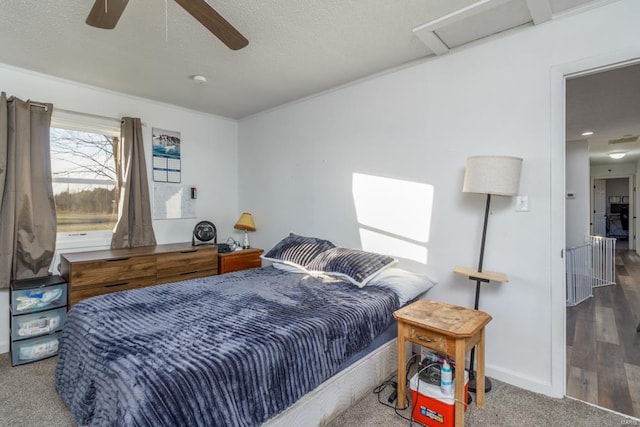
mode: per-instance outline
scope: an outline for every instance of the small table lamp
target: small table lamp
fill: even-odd
[[[244,212],[241,216],[233,228],[245,231],[244,232],[244,236],[243,249],[247,249],[250,248],[249,240],[247,231],[256,231],[255,223],[254,222],[251,213]]]
[[[518,193],[522,162],[523,158],[503,156],[474,156],[467,159],[463,187],[463,192],[485,194],[487,195],[484,222],[478,267],[477,271],[468,268],[460,267],[454,268],[454,272],[468,276],[470,280],[476,280],[475,302],[474,309],[478,310],[479,306],[480,287],[482,282],[488,282],[492,280],[500,282],[507,282],[507,277],[503,273],[483,272],[483,260],[490,204],[492,195],[507,196],[512,197]],[[475,377],[474,364],[475,346],[471,353],[469,383],[469,391],[475,391]],[[491,381],[485,377],[485,392],[491,391]]]

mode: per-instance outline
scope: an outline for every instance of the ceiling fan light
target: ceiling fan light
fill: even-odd
[[[621,159],[626,156],[627,153],[625,152],[617,152],[613,153],[609,153],[609,157],[613,159]]]

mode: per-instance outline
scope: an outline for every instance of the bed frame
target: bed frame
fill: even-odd
[[[393,339],[366,356],[332,377],[304,396],[285,411],[265,423],[262,427],[287,427],[293,425],[318,426],[324,426],[362,398],[395,372],[397,368],[397,339]]]

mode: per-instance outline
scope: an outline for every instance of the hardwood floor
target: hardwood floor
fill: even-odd
[[[593,297],[574,307],[568,307],[566,312],[567,340],[567,395],[612,410],[640,418],[640,333],[636,332],[640,315],[640,258],[634,251],[622,250],[616,252],[616,284],[593,289]]]

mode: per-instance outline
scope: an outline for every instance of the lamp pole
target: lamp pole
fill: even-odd
[[[491,195],[490,192],[487,196],[484,221],[481,243],[480,255],[479,257],[478,272],[481,273],[483,266],[484,253],[488,220],[490,209]],[[469,391],[476,392],[476,382],[474,366],[475,358],[475,345],[471,351],[469,373]],[[479,300],[481,283],[481,279],[476,279],[476,285],[474,309],[479,310]],[[485,376],[485,393],[491,391],[492,385],[489,378]]]

